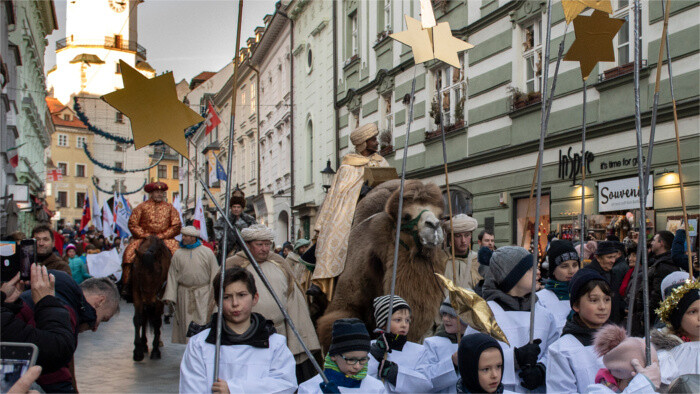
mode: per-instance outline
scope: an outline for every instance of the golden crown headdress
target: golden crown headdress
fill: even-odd
[[[696,280],[691,280],[689,277],[684,284],[673,289],[671,294],[665,299],[655,311],[659,318],[670,328],[672,325],[670,319],[673,312],[682,298],[690,291],[695,290],[700,290],[700,281]]]

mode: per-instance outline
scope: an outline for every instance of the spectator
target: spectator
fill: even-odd
[[[627,258],[628,270],[626,272],[620,287],[619,294],[625,299],[627,299],[628,295],[630,281],[633,274],[637,259],[637,244],[634,242],[630,242],[627,247],[627,252],[626,250]]]
[[[79,284],[85,280],[91,277],[88,273],[85,257],[76,255],[76,251],[77,249],[75,245],[69,244],[66,248],[66,253],[65,257],[68,261],[72,274],[73,279]]]
[[[492,251],[496,249],[495,244],[495,236],[493,232],[493,231],[484,229],[480,232],[478,236],[478,243],[480,247],[485,246],[492,250]]]
[[[681,227],[677,230],[672,244],[671,255],[674,264],[683,270],[688,271],[688,260],[686,240],[686,231],[682,224]],[[700,237],[695,237],[695,244],[693,248],[691,248],[691,258],[693,262],[693,266],[694,276],[697,277],[700,271],[700,267],[698,264],[698,241]]]
[[[37,261],[38,263],[47,267],[46,269],[63,271],[70,275],[72,274],[69,264],[54,253],[54,234],[51,228],[45,225],[39,225],[32,230],[32,238],[36,239]]]
[[[281,256],[286,259],[287,255],[293,250],[293,246],[289,241],[285,241],[287,242],[284,242],[281,253]]]

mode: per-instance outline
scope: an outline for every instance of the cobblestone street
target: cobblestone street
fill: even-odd
[[[97,332],[88,331],[80,334],[75,359],[76,379],[80,393],[174,393],[178,392],[179,376],[179,366],[186,345],[170,343],[172,324],[164,324],[161,337],[164,345],[161,349],[163,357],[159,360],[150,360],[147,355],[143,362],[134,362],[132,358],[134,331],[132,322],[133,314],[133,304],[128,304],[122,301],[120,305],[121,312],[108,322],[100,325]],[[152,334],[149,329],[148,335],[150,351],[152,339]]]

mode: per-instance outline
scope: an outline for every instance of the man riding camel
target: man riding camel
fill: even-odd
[[[348,240],[356,207],[364,181],[364,172],[366,167],[389,167],[389,163],[377,153],[379,145],[377,138],[378,130],[376,124],[372,123],[356,128],[350,135],[350,140],[355,147],[356,152],[345,155],[322,206],[314,229],[318,234],[316,246],[316,265],[313,275],[313,282],[306,294],[314,296],[325,295],[330,302],[333,296],[335,280],[343,271],[348,249]]]
[[[122,265],[122,289],[121,294],[128,300],[131,295],[131,270],[136,255],[136,251],[143,241],[150,236],[153,235],[161,239],[173,254],[178,248],[178,243],[174,238],[180,233],[182,225],[177,211],[171,204],[166,201],[166,193],[168,186],[162,182],[155,182],[146,185],[144,189],[149,195],[149,199],[134,208],[128,223],[129,230],[132,234],[132,240],[124,251]]]

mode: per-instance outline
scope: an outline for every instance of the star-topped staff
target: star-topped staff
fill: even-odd
[[[564,58],[565,61],[579,61],[583,80],[586,80],[592,70],[599,61],[615,61],[615,54],[612,40],[626,21],[623,19],[609,18],[605,12],[595,10],[591,16],[586,16],[580,15],[573,20],[576,39]]]
[[[589,7],[595,10],[598,10],[610,14],[613,12],[611,2],[610,0],[562,0],[561,2],[564,12],[567,24],[574,20],[582,11]]]
[[[149,79],[120,59],[124,88],[102,96],[103,100],[118,110],[130,119],[135,149],[139,149],[154,142],[161,141],[172,148],[184,157],[188,158],[187,142],[185,136],[185,129],[200,122],[205,120],[177,98],[173,73],[171,72]]]

